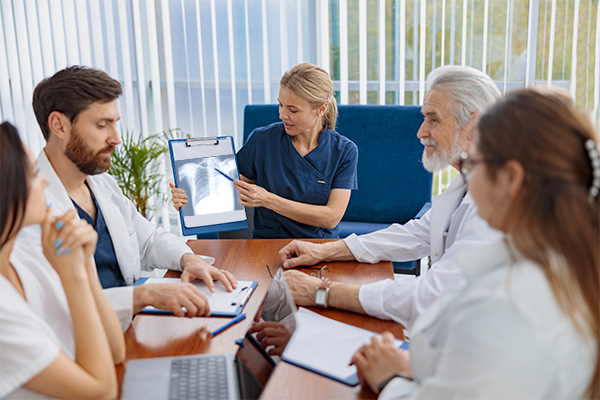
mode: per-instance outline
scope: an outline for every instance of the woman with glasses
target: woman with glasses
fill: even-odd
[[[54,220],[43,191],[48,185],[48,180],[37,172],[35,161],[20,139],[17,131],[10,123],[2,123],[0,129],[0,255],[0,398],[115,398],[118,392],[117,380],[114,364],[122,362],[125,356],[125,344],[118,319],[103,294],[93,259],[97,236],[93,228],[70,211]],[[34,254],[39,246],[17,237],[21,228],[36,229],[33,225],[41,225],[41,241],[46,262],[40,264],[41,255]]]
[[[534,90],[521,90],[507,96],[480,118],[474,144],[467,155],[463,155],[461,170],[467,180],[468,188],[477,205],[479,215],[493,227],[505,233],[503,241],[459,256],[456,261],[468,280],[464,286],[440,298],[413,324],[410,352],[396,349],[388,332],[357,351],[352,360],[362,381],[383,398],[408,396],[422,398],[600,398],[599,346],[600,292],[600,201],[600,157],[598,153],[598,136],[588,116],[577,110],[569,96],[557,92]]]

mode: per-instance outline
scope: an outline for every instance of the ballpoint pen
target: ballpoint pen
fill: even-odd
[[[237,304],[242,305],[244,304],[247,298],[251,292],[249,287],[243,287],[233,300],[231,303],[232,306]]]
[[[237,316],[222,326],[218,328],[211,333],[211,337],[213,337],[217,335],[226,329],[235,324],[241,321],[246,318],[246,313],[242,313]]]
[[[232,178],[228,175],[220,170],[216,168],[214,168],[216,171],[228,179],[233,182],[235,180]]]

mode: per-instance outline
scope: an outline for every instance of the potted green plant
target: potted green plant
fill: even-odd
[[[141,134],[135,135],[133,131],[127,130],[122,135],[122,144],[117,147],[111,158],[111,167],[108,172],[113,175],[123,192],[134,204],[139,212],[145,217],[149,219],[152,211],[160,209],[166,200],[166,194],[161,191],[162,180],[161,165],[164,160],[163,156],[168,150],[168,140],[178,137],[179,129],[165,131],[145,137]],[[150,203],[149,198],[156,198],[155,202]]]

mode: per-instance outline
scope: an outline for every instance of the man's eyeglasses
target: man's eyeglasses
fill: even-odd
[[[469,157],[468,153],[462,152],[459,161],[459,171],[466,179],[470,174],[475,166],[476,165],[482,163],[486,163],[501,164],[504,162],[500,160],[473,159]]]

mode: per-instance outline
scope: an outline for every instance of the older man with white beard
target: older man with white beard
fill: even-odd
[[[408,328],[418,315],[443,293],[465,281],[462,273],[452,261],[454,254],[500,239],[500,233],[490,228],[477,214],[476,206],[466,190],[466,183],[459,175],[445,192],[434,199],[430,210],[420,220],[412,220],[403,225],[394,224],[385,229],[361,236],[352,235],[343,240],[321,244],[294,241],[279,251],[285,268],[316,264],[322,261],[356,260],[373,264],[380,261],[406,261],[431,256],[432,267],[428,273],[416,278],[382,281],[362,286],[333,282],[325,289],[319,279],[297,271],[286,271],[286,277],[297,305],[314,305],[344,309],[373,316],[382,319],[392,319]],[[432,71],[428,77],[428,89],[421,111],[425,118],[417,134],[425,148],[423,154],[423,165],[429,172],[437,171],[450,166],[459,169],[461,154],[467,151],[471,143],[474,119],[501,96],[491,77],[470,67],[446,66]]]

